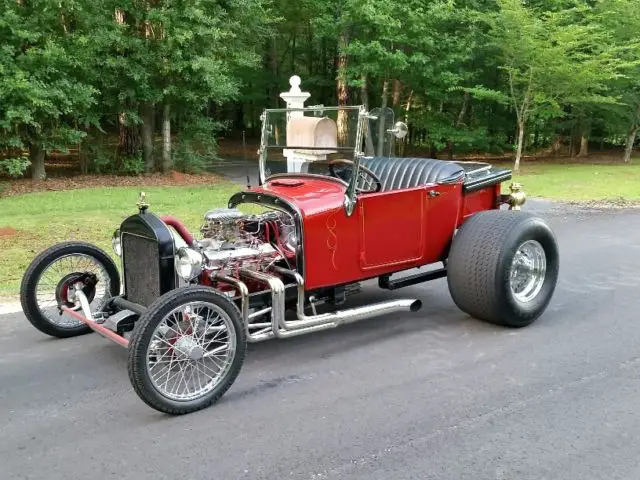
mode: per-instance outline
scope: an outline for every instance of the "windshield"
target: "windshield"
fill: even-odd
[[[362,106],[331,107],[317,106],[300,109],[268,109],[264,111],[260,152],[260,172],[262,183],[273,175],[299,173],[312,174],[343,179],[347,184],[349,179],[337,175],[334,161],[338,160],[355,161],[358,154],[369,156],[389,156],[392,149],[393,137],[386,132],[393,126],[393,111],[389,109],[376,109],[368,113]]]

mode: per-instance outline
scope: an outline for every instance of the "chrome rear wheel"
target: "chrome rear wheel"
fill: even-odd
[[[540,292],[544,283],[546,272],[546,255],[543,247],[537,240],[527,240],[519,246],[513,258],[510,273],[510,285],[511,291],[515,298],[521,302],[525,303],[534,299]]]

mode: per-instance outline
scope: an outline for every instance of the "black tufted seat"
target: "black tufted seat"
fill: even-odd
[[[382,184],[382,191],[386,191],[416,187],[430,183],[440,184],[445,183],[453,183],[465,177],[463,167],[453,162],[426,158],[410,158],[366,157],[361,159],[361,164],[373,171],[378,177]]]

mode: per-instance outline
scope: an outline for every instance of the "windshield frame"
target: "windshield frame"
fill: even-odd
[[[268,145],[268,133],[269,115],[273,113],[285,113],[287,116],[294,112],[318,112],[357,111],[358,115],[354,147],[332,147],[332,150],[348,152],[353,152],[352,163],[353,161],[352,174],[350,180],[346,187],[344,204],[347,215],[351,215],[355,207],[356,199],[356,184],[360,167],[360,160],[364,155],[362,148],[367,128],[367,120],[378,117],[371,117],[363,105],[354,105],[352,106],[315,106],[299,108],[285,108],[265,109],[260,118],[262,122],[260,147],[258,151],[259,159],[259,186],[276,177],[281,178],[287,176],[311,176],[316,178],[320,175],[301,172],[278,173],[267,176],[266,171],[267,154],[269,150],[283,149],[326,150],[328,147],[321,147]],[[332,177],[326,176],[321,178],[333,179]]]

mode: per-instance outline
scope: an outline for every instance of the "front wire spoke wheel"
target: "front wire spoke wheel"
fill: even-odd
[[[147,369],[153,385],[162,395],[174,400],[191,400],[206,394],[213,389],[230,369],[237,342],[237,337],[228,315],[213,303],[195,302],[186,306],[176,308],[161,321],[154,331],[151,345],[147,352]],[[189,314],[188,309],[197,312]]]
[[[78,310],[74,303],[69,301],[68,292],[78,283],[84,284],[87,278],[91,278],[91,284],[86,284],[83,290],[89,301],[92,313],[102,310],[111,296],[111,279],[105,266],[93,256],[82,253],[70,253],[54,260],[51,264],[47,266],[38,279],[35,288],[35,297],[40,313],[54,325],[64,328],[71,328],[83,325],[82,322],[61,311],[60,307],[64,306]]]
[[[109,255],[101,249],[87,242],[69,241],[49,247],[34,258],[23,276],[20,291],[21,304],[25,315],[32,325],[42,332],[55,337],[65,338],[88,333],[92,331],[87,325],[62,311],[62,307],[79,309],[69,297],[69,290],[79,286],[89,301],[91,311],[94,315],[102,311],[110,300],[120,293],[120,278],[117,266]]]
[[[137,323],[130,341],[128,367],[130,379],[135,391],[143,401],[156,410],[171,414],[189,413],[206,407],[214,403],[231,387],[241,368],[246,350],[246,336],[239,310],[235,304],[212,288],[200,286],[187,286],[170,291],[152,303]]]

